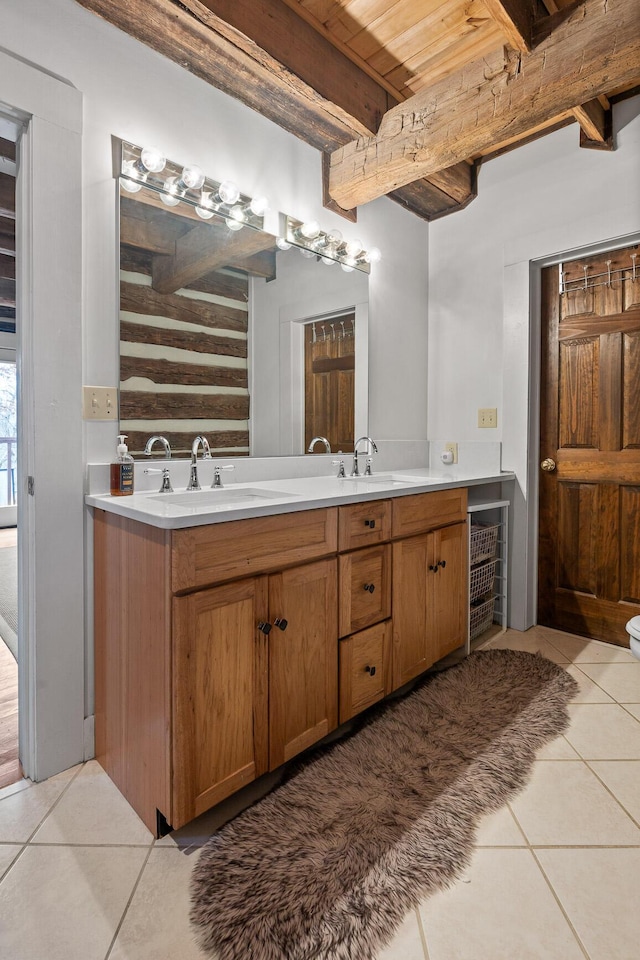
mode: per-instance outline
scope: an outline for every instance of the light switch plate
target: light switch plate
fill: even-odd
[[[478,428],[497,428],[497,408],[480,408],[478,411]]]
[[[83,419],[88,420],[103,420],[116,421],[118,413],[118,392],[116,387],[83,386]]]

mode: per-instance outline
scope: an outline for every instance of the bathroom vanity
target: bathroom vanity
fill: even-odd
[[[94,585],[95,597],[96,757],[151,831],[183,825],[267,771],[271,771],[325,737],[339,725],[413,679],[467,640],[467,488],[464,484],[358,483],[320,478],[288,498],[252,499],[250,507],[185,513],[176,499],[136,495],[128,498],[88,497],[94,509]],[[318,495],[321,479],[327,480],[330,492]]]

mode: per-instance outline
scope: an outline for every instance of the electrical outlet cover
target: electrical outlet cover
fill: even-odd
[[[497,428],[497,408],[478,408],[478,428]]]
[[[451,452],[453,456],[453,463],[458,463],[458,446],[457,442],[447,442],[444,447],[445,451]]]

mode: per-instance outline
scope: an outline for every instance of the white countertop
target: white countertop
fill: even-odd
[[[330,506],[513,480],[514,473],[457,476],[455,480],[429,474],[427,469],[408,469],[354,479],[328,476],[240,483],[226,482],[223,488],[186,492],[182,489],[168,494],[147,491],[116,497],[106,494],[92,494],[85,497],[87,505],[160,528],[175,529],[248,518],[287,513]]]

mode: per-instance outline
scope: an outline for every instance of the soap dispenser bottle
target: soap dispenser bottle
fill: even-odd
[[[126,435],[118,435],[117,460],[110,465],[110,492],[112,496],[120,496],[133,494],[134,480],[134,463],[133,458],[128,452],[128,448],[125,442],[127,438]]]

